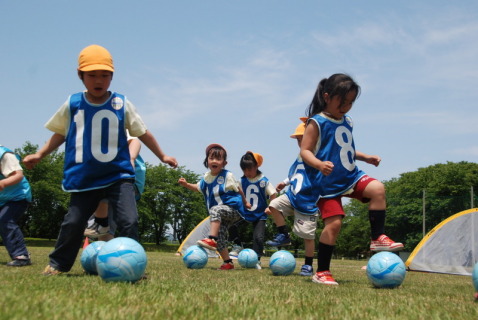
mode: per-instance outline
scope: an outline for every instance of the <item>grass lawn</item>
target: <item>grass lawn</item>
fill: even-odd
[[[97,276],[84,275],[78,260],[71,272],[60,276],[42,276],[41,272],[48,262],[48,255],[52,247],[30,246],[33,265],[21,268],[10,268],[2,265],[10,260],[4,248],[0,248],[0,286],[2,290],[0,301],[0,319],[288,319],[461,319],[478,319],[478,305],[473,299],[474,292],[471,277],[408,272],[404,283],[398,289],[375,289],[369,284],[365,272],[360,268],[367,263],[362,261],[332,260],[332,271],[339,284],[336,288],[312,283],[309,278],[299,276],[298,271],[304,260],[298,258],[296,272],[288,277],[273,276],[268,266],[268,258],[263,258],[263,270],[243,269],[236,262],[236,271],[216,271],[222,262],[218,259],[211,259],[203,270],[191,270],[184,267],[181,258],[170,252],[148,251],[147,278],[135,284],[121,283],[105,283]]]

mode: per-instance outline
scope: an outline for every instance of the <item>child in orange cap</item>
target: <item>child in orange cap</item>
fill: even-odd
[[[225,169],[227,162],[227,153],[224,147],[218,144],[211,144],[206,149],[206,157],[203,163],[209,170],[199,182],[195,184],[188,183],[185,178],[179,178],[178,183],[182,186],[193,191],[202,192],[210,215],[210,233],[209,237],[198,241],[198,245],[211,250],[217,250],[223,259],[223,263],[219,269],[222,270],[231,270],[235,268],[227,248],[227,241],[228,229],[235,223],[243,219],[244,213],[244,207],[248,208],[251,206],[247,202],[240,185],[232,173]]]
[[[274,187],[259,169],[263,162],[263,158],[260,154],[249,151],[241,157],[240,166],[244,174],[241,178],[241,185],[246,197],[247,202],[250,203],[251,207],[245,211],[244,218],[247,222],[251,222],[253,225],[253,250],[258,254],[259,261],[255,269],[261,269],[260,259],[263,254],[264,246],[265,227],[267,218],[266,210],[268,206],[268,201],[273,200],[276,196],[276,191]]]
[[[300,184],[304,179],[302,158],[298,157],[290,169],[288,178],[275,187],[278,192],[288,185],[292,185],[289,191],[281,195],[275,201],[271,201],[269,208],[273,219],[278,231],[274,240],[265,243],[271,246],[281,246],[290,245],[290,238],[285,220],[285,216],[294,216],[294,223],[293,230],[296,235],[304,239],[305,255],[305,260],[303,265],[299,274],[303,276],[311,276],[314,274],[312,265],[314,256],[316,223],[318,215],[313,203],[309,204],[312,210],[305,213],[295,209],[292,205],[290,199],[295,197],[295,191],[300,189]],[[307,118],[299,118],[302,122],[296,127],[295,131],[290,137],[297,140],[300,149],[302,139],[305,129],[305,122]]]
[[[173,167],[177,167],[177,161],[163,152],[152,133],[146,127],[133,104],[123,95],[108,90],[113,77],[114,67],[112,58],[107,49],[97,45],[91,45],[81,50],[78,61],[78,74],[87,91],[72,94],[46,124],[46,128],[54,132],[50,139],[37,153],[26,156],[23,160],[27,168],[33,168],[38,162],[65,142],[65,157],[63,189],[71,194],[69,209],[64,218],[54,250],[49,256],[50,262],[44,271],[44,275],[56,275],[70,270],[74,263],[83,239],[83,233],[89,216],[94,212],[101,200],[106,198],[114,213],[120,235],[138,240],[138,218],[134,188],[135,172],[130,159],[126,130],[134,137],[138,137],[161,161]]]

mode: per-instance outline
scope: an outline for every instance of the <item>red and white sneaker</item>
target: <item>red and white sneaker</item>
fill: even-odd
[[[217,249],[217,243],[214,239],[206,238],[205,239],[199,240],[197,241],[197,245],[201,246],[202,247],[206,248],[213,251]]]
[[[234,268],[234,264],[232,263],[223,263],[220,268],[217,269],[220,270],[233,270]]]
[[[383,234],[380,236],[375,240],[372,240],[370,246],[370,250],[374,252],[385,251],[389,251],[393,252],[403,250],[404,247],[402,243],[398,242],[395,242],[387,236]]]
[[[330,272],[331,271],[323,271],[319,272],[315,272],[317,273],[312,277],[312,281],[319,284],[332,285],[338,285],[338,284],[335,280]]]

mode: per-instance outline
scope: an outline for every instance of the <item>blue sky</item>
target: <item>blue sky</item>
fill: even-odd
[[[49,1],[0,1],[0,71],[1,112],[4,116],[0,130],[1,144],[13,148],[21,147],[26,140],[42,146],[52,133],[43,126],[70,94],[85,89],[76,74],[78,52],[88,44],[104,45],[113,54],[116,70],[110,89],[125,94],[133,102],[166,153],[177,158],[179,164],[197,173],[203,173],[204,148],[211,143],[222,143],[229,152],[229,169],[240,177],[239,159],[248,149],[264,155],[263,173],[275,184],[284,179],[298,151],[297,143],[289,137],[303,115],[320,80],[336,72],[347,72],[362,86],[362,93],[350,113],[354,120],[354,136],[357,149],[365,153],[381,155],[383,163],[377,168],[359,162],[359,167],[378,180],[387,180],[406,172],[438,163],[465,161],[476,162],[478,155],[478,74],[478,2],[474,1],[291,1],[212,1],[206,0],[162,1]],[[142,153],[147,162],[155,164],[160,162],[144,147]]]

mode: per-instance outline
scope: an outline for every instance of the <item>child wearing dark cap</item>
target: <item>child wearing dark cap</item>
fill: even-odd
[[[244,208],[250,208],[250,204],[247,202],[243,192],[239,183],[231,172],[225,169],[227,162],[227,153],[224,147],[218,144],[211,144],[206,149],[206,157],[203,163],[205,167],[209,169],[198,183],[194,184],[188,183],[185,178],[179,178],[178,183],[182,186],[193,191],[202,192],[210,215],[210,233],[209,237],[198,241],[198,245],[211,250],[217,250],[224,261],[219,270],[230,270],[234,269],[234,265],[228,251],[227,244],[228,229],[235,223],[242,219],[244,215]]]

